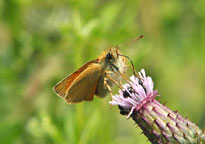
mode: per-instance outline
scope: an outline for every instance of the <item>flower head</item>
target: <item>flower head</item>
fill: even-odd
[[[123,89],[121,90],[119,90],[119,94],[112,96],[112,101],[110,102],[109,103],[113,105],[118,105],[125,110],[130,110],[128,117],[132,114],[133,110],[134,110],[138,111],[142,106],[146,106],[147,103],[155,99],[157,92],[157,90],[153,91],[154,84],[151,77],[147,76],[143,68],[141,71],[141,72],[138,73],[140,77],[131,76],[130,81],[126,84],[123,85]]]
[[[146,76],[145,72],[143,69],[138,73],[140,77],[131,76],[130,81],[127,82],[127,84],[124,84],[122,90],[119,90],[119,94],[112,97],[112,101],[108,103],[114,105],[118,105],[121,114],[131,116],[132,118],[138,125],[142,130],[145,136],[153,143],[159,144],[164,143],[205,143],[205,131],[201,130],[198,126],[193,123],[186,118],[183,117],[178,113],[171,110],[164,105],[160,104],[161,103],[154,99],[157,95],[157,90],[153,90],[154,84],[150,76]]]

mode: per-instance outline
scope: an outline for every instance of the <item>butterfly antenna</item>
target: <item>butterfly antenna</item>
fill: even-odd
[[[134,41],[138,40],[144,37],[144,35],[141,35],[139,36],[132,41]]]

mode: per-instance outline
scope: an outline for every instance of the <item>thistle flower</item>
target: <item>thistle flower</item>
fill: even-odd
[[[121,115],[127,115],[127,118],[131,117],[138,125],[142,130],[145,136],[153,143],[159,144],[164,143],[197,143],[201,144],[205,143],[205,131],[203,131],[196,125],[190,121],[186,118],[182,117],[179,113],[171,110],[164,105],[160,104],[155,98],[157,96],[157,90],[153,90],[154,84],[151,77],[147,76],[143,69],[139,73],[139,77],[131,76],[129,83],[124,84],[122,90],[119,90],[119,94],[112,96],[112,101],[108,102],[113,105],[118,105]]]

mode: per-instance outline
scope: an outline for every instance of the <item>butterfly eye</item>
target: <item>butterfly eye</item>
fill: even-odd
[[[112,59],[112,55],[109,53],[107,53],[106,58],[110,60]]]

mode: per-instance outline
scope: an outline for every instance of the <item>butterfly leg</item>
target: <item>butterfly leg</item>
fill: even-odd
[[[122,87],[122,80],[120,80],[120,87]]]
[[[111,96],[111,98],[113,101],[112,96],[112,91],[110,86],[107,81],[108,80],[110,79],[106,77],[104,77],[104,86],[107,87],[108,90]],[[110,109],[112,107],[111,103],[110,105]]]
[[[112,76],[108,75],[114,73],[111,71],[106,71],[106,73],[105,73],[107,78],[111,81],[117,86],[121,89],[123,88],[112,78],[110,77]]]
[[[110,87],[106,80],[110,80],[112,82],[121,89],[122,89],[121,85],[120,85],[108,74],[113,74],[113,72],[111,71],[106,71],[105,73],[106,77],[104,79],[105,83],[104,81],[105,86],[107,86],[108,90],[110,91],[111,97],[112,99],[112,92]],[[111,90],[109,90],[109,89],[110,89]]]
[[[133,68],[133,66],[131,65],[126,65],[125,68]]]
[[[104,80],[104,84],[107,88],[109,91],[112,97],[112,91],[110,86],[107,82],[108,79],[109,81],[109,79],[105,77]]]
[[[136,73],[137,73],[132,65],[126,65],[125,68],[127,69],[128,68],[132,68],[133,72]]]
[[[139,75],[137,71],[136,73],[136,71],[132,65],[126,65],[125,68],[132,68],[134,73],[134,75],[135,75],[140,79],[141,79],[140,75]]]

